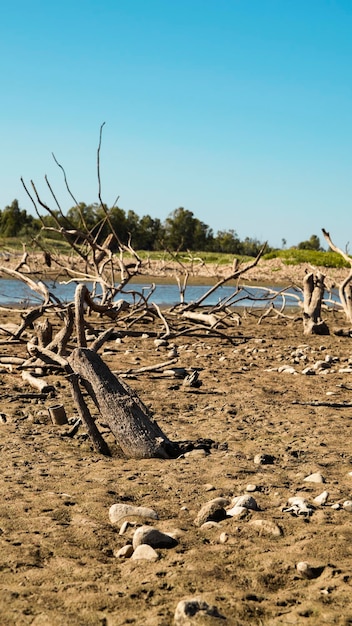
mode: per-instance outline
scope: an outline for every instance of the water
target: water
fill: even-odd
[[[297,307],[303,300],[301,291],[290,288],[279,296],[280,289],[276,287],[245,287],[238,289],[233,286],[221,286],[202,303],[209,306],[226,302],[229,306],[266,307],[270,302],[274,302],[275,307],[280,307],[284,304],[289,307]],[[139,301],[139,293],[143,293],[144,297],[148,297],[148,302],[163,306],[172,306],[180,303],[179,287],[175,284],[156,284],[153,292],[150,283],[136,284],[131,283],[118,295],[117,299],[123,298],[131,303]],[[20,281],[9,279],[0,279],[0,306],[23,306],[40,304],[43,300],[26,285]],[[46,281],[46,285],[54,297],[65,303],[73,301],[77,283],[63,284]],[[210,289],[209,285],[191,285],[186,288],[184,299],[186,303],[197,301]],[[337,294],[333,294],[332,299],[337,302]],[[88,288],[92,287],[87,283]]]

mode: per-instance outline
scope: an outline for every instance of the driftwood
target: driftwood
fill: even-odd
[[[322,229],[323,234],[327,242],[332,250],[337,253],[341,255],[346,262],[350,264],[350,272],[346,278],[339,287],[339,294],[342,307],[346,316],[348,322],[352,322],[352,283],[351,285],[352,277],[352,258],[346,253],[335,245],[332,241],[329,233],[324,229]]]
[[[53,385],[50,385],[43,379],[35,377],[33,375],[26,371],[22,371],[22,379],[26,382],[31,386],[36,389],[41,393],[48,393],[54,391],[54,389]]]
[[[315,275],[312,273],[307,274],[304,279],[303,288],[304,301],[303,304],[303,318],[304,334],[306,335],[310,334],[325,335],[329,334],[329,330],[327,325],[321,318],[321,307],[324,294],[324,282],[325,276],[319,272]]]
[[[82,380],[91,391],[92,396],[104,420],[112,432],[125,455],[134,458],[149,458],[154,457],[169,458],[177,455],[177,445],[169,440],[151,416],[147,408],[133,391],[113,374],[99,356],[94,352],[86,348],[77,348],[71,354],[68,360],[72,369]]]

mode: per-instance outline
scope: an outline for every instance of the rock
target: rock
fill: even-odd
[[[268,454],[256,454],[254,458],[254,463],[257,465],[264,465],[273,464],[275,460],[275,456]]]
[[[289,512],[297,516],[306,516],[308,517],[314,513],[314,507],[310,504],[302,497],[294,496],[296,497],[290,497],[288,500],[289,507],[283,509],[283,512]]]
[[[331,508],[334,510],[339,510],[341,509],[341,505],[338,503],[334,503],[336,504],[331,505]]]
[[[251,496],[247,494],[244,495],[240,496],[238,496],[233,498],[231,504],[235,506],[242,507],[256,511],[260,510],[255,499]]]
[[[212,521],[208,521],[204,523],[200,526],[201,531],[202,530],[206,530],[214,528],[219,528],[219,523],[217,522]]]
[[[167,340],[161,339],[154,339],[154,344],[157,348],[162,347],[168,346],[169,345]]]
[[[281,528],[276,524],[270,520],[264,519],[257,519],[249,522],[249,525],[253,526],[257,530],[258,530],[260,534],[264,533],[277,537],[282,536],[283,533]]]
[[[246,487],[246,491],[249,492],[255,492],[257,490],[257,486],[254,484],[248,484]]]
[[[152,509],[146,507],[142,507],[134,506],[122,503],[118,503],[111,506],[109,510],[109,517],[111,524],[117,524],[125,518],[128,517],[141,517],[141,518],[157,520],[159,515]]]
[[[212,483],[208,483],[204,485],[204,490],[207,492],[214,491],[215,489],[214,485],[210,484]]]
[[[236,505],[230,509],[226,511],[227,516],[232,517],[237,517],[242,518],[246,517],[249,513],[250,509],[246,507],[242,506]]]
[[[229,536],[228,533],[224,532],[223,532],[220,534],[219,541],[221,544],[225,544],[229,540]]]
[[[159,556],[157,552],[149,545],[145,544],[141,544],[136,548],[131,556],[132,560],[144,560],[155,561],[159,559]]]
[[[343,506],[343,509],[349,512],[352,512],[352,501],[347,500],[347,501],[344,502],[342,506]]]
[[[194,521],[195,526],[200,526],[208,521],[218,521],[222,520],[226,518],[226,512],[224,507],[229,505],[229,499],[219,497],[209,501],[202,507]]]
[[[296,568],[299,575],[303,578],[310,579],[314,579],[321,575],[324,569],[324,567],[313,567],[307,562],[304,561],[302,562],[297,563]]]
[[[224,619],[224,616],[219,613],[217,607],[209,605],[208,603],[199,598],[191,598],[193,599],[183,600],[179,602],[176,608],[174,619],[175,626],[191,626],[192,622],[192,618],[198,616],[204,617],[208,616],[216,618]]]
[[[308,366],[302,370],[302,374],[305,375],[316,375],[316,371],[311,367]]]
[[[293,375],[297,374],[297,373],[294,367],[285,365],[286,366],[281,366],[278,368],[278,372],[280,373],[293,374]]]
[[[320,472],[317,472],[310,475],[305,478],[304,479],[305,482],[324,483],[325,483],[325,479],[324,478]]]
[[[329,496],[329,492],[327,491],[323,491],[320,495],[316,496],[313,501],[317,504],[322,505],[326,504],[327,501]]]
[[[208,456],[208,454],[205,449],[201,448],[195,448],[195,449],[185,452],[183,456],[186,458],[188,457],[201,458]]]
[[[137,528],[133,536],[133,548],[136,549],[140,545],[146,544],[154,548],[171,548],[177,545],[178,541],[173,537],[167,534],[162,532],[156,528],[146,525]]]
[[[114,556],[118,558],[129,558],[132,556],[133,552],[133,547],[131,544],[127,544],[118,550],[114,551]]]

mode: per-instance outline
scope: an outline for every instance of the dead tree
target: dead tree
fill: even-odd
[[[345,261],[350,265],[350,272],[346,278],[339,287],[339,293],[340,301],[348,322],[352,324],[352,283],[351,285],[352,277],[352,258],[346,253],[335,245],[332,241],[328,232],[324,229],[322,229],[323,234],[327,242],[332,250],[342,256]]]
[[[321,309],[324,292],[324,282],[325,276],[319,272],[315,275],[311,272],[305,276],[303,284],[303,294],[304,298],[303,305],[303,316],[304,334],[307,335],[311,334],[324,335],[330,334],[327,324],[321,319]]]
[[[147,408],[140,399],[132,390],[113,374],[97,353],[86,348],[76,348],[68,359],[74,373],[78,374],[82,382],[92,397],[104,421],[108,426],[125,455],[134,458],[149,458],[153,457],[168,458],[177,456],[178,446],[167,438],[161,429],[151,416]]]

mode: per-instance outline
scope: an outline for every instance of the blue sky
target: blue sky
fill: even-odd
[[[105,121],[101,154],[102,199],[111,206],[119,194],[119,207],[163,219],[181,205],[216,231],[234,229],[240,237],[254,237],[280,247],[284,238],[292,246],[326,228],[337,245],[344,248],[352,239],[352,109],[352,0],[64,0],[50,2],[39,0],[3,1],[0,10],[0,209],[18,198],[21,207],[33,212],[19,179],[34,180],[44,199],[50,200],[43,176],[47,174],[65,211],[73,206],[51,152],[65,168],[73,192],[80,201],[97,202],[96,154],[100,124]]]

